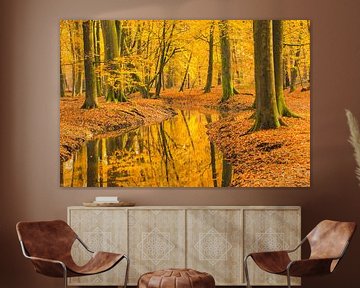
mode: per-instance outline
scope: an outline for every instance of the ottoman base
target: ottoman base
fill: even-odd
[[[215,281],[212,275],[204,272],[200,272],[192,269],[165,269],[167,270],[162,270],[151,272],[146,273],[141,276],[138,281],[138,288],[215,288]]]

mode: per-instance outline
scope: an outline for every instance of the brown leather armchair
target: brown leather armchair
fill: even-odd
[[[281,251],[275,251],[251,253],[244,258],[244,271],[247,284],[247,287],[251,287],[249,277],[247,261],[250,256],[258,266],[263,270],[270,273],[287,276],[288,287],[291,288],[291,276],[298,277],[321,275],[332,273],[343,256],[356,229],[356,223],[352,222],[341,222],[328,220],[324,220],[317,225],[301,242],[297,247],[291,250]],[[309,243],[311,251],[310,257],[306,259],[292,261],[288,254],[295,251],[307,241]]]
[[[126,288],[128,276],[129,260],[125,254],[120,254],[105,252],[94,252],[89,249],[67,223],[61,220],[56,220],[52,221],[28,222],[21,222],[17,223],[16,228],[21,247],[23,254],[26,258],[30,259],[36,271],[41,274],[52,277],[64,278],[64,286],[67,287],[67,277],[73,277],[86,276],[101,273],[109,270],[118,264],[121,260],[125,259],[127,263],[125,275],[124,288]],[[71,255],[71,247],[77,239],[92,256],[88,262],[82,266],[78,266],[74,261]]]

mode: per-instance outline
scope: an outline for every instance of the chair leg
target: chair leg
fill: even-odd
[[[63,265],[62,265],[64,270],[64,274],[63,272],[64,278],[63,276],[64,280],[64,288],[67,288],[68,287],[67,282],[67,270],[65,266]]]
[[[247,287],[247,288],[251,288],[249,277],[248,267],[247,263],[247,259],[248,259],[250,255],[247,255],[244,259],[244,270],[245,276]]]
[[[289,271],[289,269],[287,269],[287,280],[288,288],[291,288],[291,279]]]
[[[130,259],[126,256],[123,257],[126,259],[126,270],[125,275],[124,284],[123,288],[127,288],[127,284],[128,280],[129,269]]]

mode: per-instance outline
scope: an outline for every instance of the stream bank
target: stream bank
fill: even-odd
[[[60,105],[60,161],[63,162],[67,160],[71,157],[72,153],[78,150],[86,140],[92,139],[100,136],[108,136],[121,134],[140,126],[161,122],[174,116],[176,112],[161,100],[157,99],[132,99],[131,101],[123,103],[109,103],[105,101],[103,97],[99,98],[99,108],[87,110],[80,108],[84,100],[83,96],[74,98],[69,97],[61,98]]]

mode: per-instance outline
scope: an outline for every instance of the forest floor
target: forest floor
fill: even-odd
[[[220,105],[220,111],[221,119],[208,125],[208,134],[211,141],[224,153],[224,157],[232,164],[233,171],[232,186],[241,187],[310,187],[310,91],[301,92],[301,87],[291,93],[285,90],[285,97],[288,107],[302,118],[282,118],[287,126],[283,126],[278,129],[260,131],[253,133],[247,133],[255,121],[251,117],[254,112],[252,106],[254,98],[252,89],[239,89],[240,94],[233,97],[226,102]],[[161,97],[174,108],[185,109],[194,109],[206,112],[218,107],[221,94],[221,88],[214,88],[210,94],[204,94],[199,90],[193,90],[186,94],[167,90]]]
[[[66,161],[71,157],[71,153],[79,149],[84,141],[100,136],[108,136],[121,134],[140,126],[147,125],[160,122],[166,119],[173,117],[177,112],[165,105],[163,101],[152,99],[134,99],[130,102],[122,103],[107,103],[102,96],[98,99],[100,108],[94,109],[80,109],[84,101],[84,97],[63,97],[60,102],[60,161]]]

